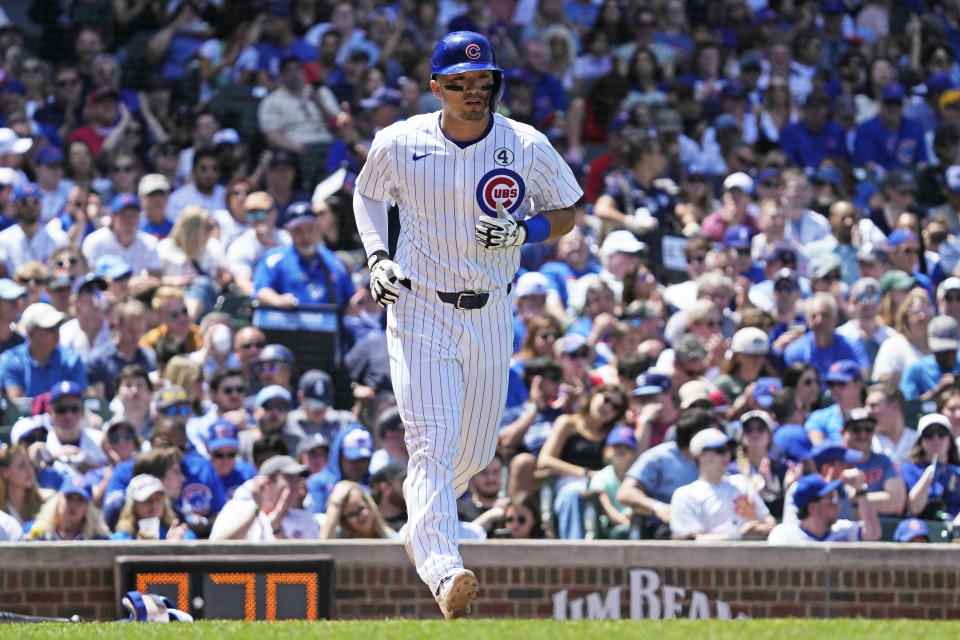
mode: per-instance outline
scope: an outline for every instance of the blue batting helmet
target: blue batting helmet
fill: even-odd
[[[494,72],[494,85],[490,108],[501,96],[503,84],[503,71],[496,63],[493,48],[488,39],[479,33],[468,31],[456,31],[445,36],[436,43],[431,60],[431,75],[451,75],[470,71],[489,70]]]

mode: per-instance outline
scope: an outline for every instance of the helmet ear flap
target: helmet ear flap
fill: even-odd
[[[488,103],[489,109],[491,113],[495,112],[498,104],[502,97],[504,91],[503,72],[499,71],[493,71],[494,79],[494,87],[491,93]]]

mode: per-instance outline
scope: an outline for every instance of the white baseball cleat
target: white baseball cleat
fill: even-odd
[[[472,612],[472,602],[477,598],[478,590],[478,580],[472,571],[465,569],[460,569],[442,579],[437,593],[436,599],[445,618],[450,619],[470,616]]]

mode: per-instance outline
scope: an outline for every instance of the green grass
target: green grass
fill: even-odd
[[[916,638],[954,640],[960,636],[960,624],[951,622],[931,622],[908,620],[820,620],[790,619],[735,621],[656,621],[634,620],[607,621],[496,620],[423,621],[399,619],[375,621],[355,621],[255,623],[210,621],[176,625],[107,623],[61,624],[0,624],[0,637],[27,640],[54,638],[112,640],[223,639],[236,640],[376,640],[383,639],[418,640],[435,638],[465,640],[610,640],[615,638],[669,640],[717,640],[738,639],[761,640],[854,640],[871,637],[876,640]]]

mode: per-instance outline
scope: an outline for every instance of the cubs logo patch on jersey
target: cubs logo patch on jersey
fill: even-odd
[[[525,197],[525,184],[520,175],[511,170],[502,168],[489,171],[479,181],[476,192],[476,198],[478,205],[485,214],[492,216],[497,216],[497,203],[501,204],[508,213],[513,214],[519,207]]]

